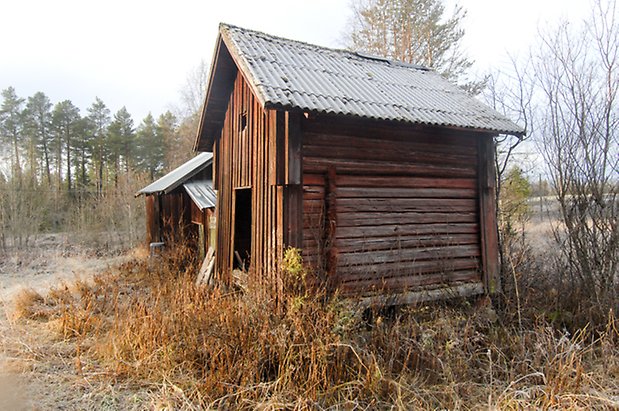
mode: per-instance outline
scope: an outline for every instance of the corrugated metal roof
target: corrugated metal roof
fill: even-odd
[[[236,63],[244,73],[252,88],[265,107],[296,109],[312,112],[348,115],[376,119],[401,121],[422,124],[469,128],[516,135],[522,135],[524,130],[502,115],[471,96],[435,72],[421,67],[343,50],[330,49],[274,36],[225,24],[220,24],[220,36]],[[210,116],[207,109],[204,116]]]
[[[212,185],[212,181],[196,181],[190,182],[183,184],[183,186],[196,205],[202,210],[209,208],[214,208],[216,204],[217,195],[215,190],[213,190]]]
[[[144,188],[140,190],[136,193],[136,196],[143,194],[166,193],[170,192],[201,171],[211,164],[213,155],[209,152],[205,152],[198,155],[167,174]]]

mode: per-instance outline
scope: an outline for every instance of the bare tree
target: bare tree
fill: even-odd
[[[619,25],[615,0],[607,1],[595,0],[593,17],[577,32],[570,24],[564,23],[555,32],[541,33],[541,47],[532,55],[541,104],[538,114],[539,147],[548,168],[549,177],[558,199],[562,223],[556,227],[555,234],[566,266],[564,272],[565,291],[585,293],[591,297],[593,302],[606,307],[617,302],[617,271],[619,263],[618,197],[619,155],[619,107],[617,103],[617,91],[619,87]]]
[[[185,84],[180,91],[183,108],[181,110],[180,117],[192,117],[198,115],[202,106],[206,92],[207,82],[208,84],[209,66],[203,59],[197,66],[188,73]]]

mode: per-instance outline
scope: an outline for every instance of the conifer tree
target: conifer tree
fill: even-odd
[[[51,135],[50,131],[52,114],[51,112],[52,104],[47,96],[42,92],[38,92],[28,98],[24,114],[24,125],[27,133],[30,139],[30,145],[29,149],[30,155],[30,165],[32,172],[32,178],[36,177],[36,165],[39,159],[39,155],[43,156],[42,161],[47,182],[50,187],[52,182],[51,173]]]
[[[466,79],[466,75],[473,63],[462,51],[461,44],[464,32],[460,25],[466,13],[461,7],[456,7],[452,15],[447,15],[442,0],[354,0],[353,5],[353,17],[348,35],[348,42],[351,49],[362,51],[379,56],[404,62],[429,67],[473,93],[479,93],[485,81],[471,82]]]
[[[0,109],[0,136],[4,142],[11,146],[12,170],[14,176],[21,180],[21,167],[20,154],[22,142],[23,122],[23,107],[24,99],[18,97],[13,87],[9,87],[2,91],[1,95],[3,100]]]

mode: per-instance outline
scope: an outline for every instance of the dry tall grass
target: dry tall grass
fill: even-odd
[[[607,325],[597,332],[585,328],[573,335],[552,327],[544,318],[527,320],[522,328],[505,318],[489,315],[489,309],[467,303],[416,307],[394,310],[364,312],[347,302],[304,291],[302,274],[294,256],[288,258],[289,273],[285,297],[278,309],[258,292],[243,293],[195,286],[193,281],[194,263],[178,246],[173,254],[148,261],[139,259],[98,277],[92,282],[60,287],[43,297],[23,294],[18,314],[55,325],[58,338],[76,342],[75,363],[77,374],[94,363],[105,369],[110,381],[131,381],[138,384],[156,384],[161,388],[158,406],[185,409],[213,408],[310,409],[338,408],[385,409],[461,409],[586,408],[611,409],[619,407],[619,371],[618,326],[612,312]]]

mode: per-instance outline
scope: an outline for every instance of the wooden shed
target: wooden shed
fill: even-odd
[[[135,196],[144,195],[146,204],[147,243],[153,243],[164,242],[181,238],[197,240],[197,250],[199,256],[204,257],[214,236],[214,216],[216,201],[216,194],[212,187],[212,153],[201,153],[159,179],[137,192]]]
[[[395,304],[453,296],[496,292],[499,285],[493,137],[499,134],[523,135],[520,127],[426,68],[347,51],[325,48],[223,24],[219,32],[195,149],[214,153],[214,186],[218,194],[215,274],[221,280],[228,283],[237,262],[236,253],[249,262],[250,282],[264,282],[279,290],[282,284],[277,268],[286,246],[299,247],[310,271],[347,295],[371,298],[389,296]]]

